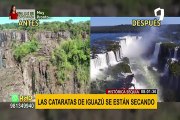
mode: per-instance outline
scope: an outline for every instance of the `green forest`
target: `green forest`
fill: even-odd
[[[75,40],[64,41],[57,49],[55,49],[52,55],[52,60],[51,58],[52,64],[57,66],[58,72],[57,76],[61,83],[65,81],[65,80],[69,80],[71,78],[71,74],[73,73],[74,79],[79,80],[77,81],[81,83],[88,82],[86,81],[90,79],[89,78],[90,54],[90,41],[88,40],[83,41],[79,39],[75,39]]]
[[[19,24],[15,23],[0,24],[0,30],[9,29],[10,29],[27,30],[28,32],[29,33],[34,34],[35,32],[42,31],[47,31],[58,32],[60,30],[67,30],[71,32],[71,35],[74,40],[76,38],[83,32],[89,33],[90,31],[90,27],[89,29],[90,23],[90,21],[82,22],[78,22],[74,23],[72,19],[71,19],[65,22],[53,21],[55,22],[44,22],[38,25],[40,26],[36,27],[29,27],[19,26],[17,25]]]
[[[30,40],[32,41],[28,41],[24,43],[20,44],[14,44],[13,49],[14,52],[13,53],[14,57],[16,61],[21,62],[22,58],[31,53],[38,51],[39,46],[39,42],[35,39]]]
[[[79,83],[84,83],[88,82],[89,78],[90,54],[90,40],[89,36],[85,38],[81,35],[85,32],[88,36],[90,31],[90,21],[74,23],[73,23],[72,19],[68,21],[64,22],[45,22],[41,24],[37,27],[25,27],[19,26],[15,23],[0,25],[0,30],[8,30],[12,29],[19,30],[26,30],[30,36],[36,33],[37,32],[50,31],[55,33],[62,30],[70,31],[70,38],[63,40],[59,41],[57,46],[52,52],[50,56],[50,63],[57,68],[57,77],[59,81],[60,84],[64,83],[65,81],[74,79]],[[39,51],[40,48],[42,48],[41,44],[37,38],[32,37],[31,39],[26,42],[21,43],[17,42],[13,42],[12,48],[13,50],[13,55],[14,57],[17,62],[21,63],[22,59],[28,55],[33,53],[34,54]]]

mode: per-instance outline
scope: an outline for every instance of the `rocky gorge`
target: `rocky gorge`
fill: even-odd
[[[160,82],[163,87],[164,91],[163,89],[165,98],[164,96],[165,101],[179,101],[180,99],[180,92],[179,94],[180,86],[180,81],[179,83],[180,77],[180,47],[179,43],[169,42],[163,42],[159,44],[159,49],[157,59],[157,67],[160,72],[162,72],[161,77],[161,81]]]
[[[101,93],[107,89],[117,89],[121,88],[136,89],[158,89],[158,102],[166,102],[179,101],[180,92],[179,91],[180,85],[179,81],[180,65],[179,58],[180,54],[179,33],[179,25],[163,25],[159,28],[151,27],[142,29],[138,32],[139,28],[130,29],[130,26],[119,25],[119,26],[105,26],[92,27],[92,34],[91,51],[92,49],[91,58],[91,80],[93,81],[95,88],[93,92],[97,91]],[[124,27],[131,30],[131,32],[123,32]],[[115,27],[120,29],[111,29],[112,27],[115,28]]]
[[[33,34],[25,30],[18,30],[10,29],[8,30],[1,30],[0,33],[0,89],[0,102],[7,102],[11,100],[10,97],[12,94],[25,95],[33,95],[37,93],[41,94],[46,93],[83,93],[87,92],[87,86],[79,86],[79,83],[74,81],[73,74],[70,79],[62,84],[58,81],[57,74],[57,67],[51,64],[51,54],[58,46],[63,41],[68,41],[71,37],[71,32],[67,30],[61,30],[57,32],[49,31],[46,30],[38,32],[33,33]],[[15,59],[14,52],[14,46],[19,47],[20,45],[32,40],[35,37],[38,41],[39,46],[38,50],[29,54],[25,56],[19,61]]]

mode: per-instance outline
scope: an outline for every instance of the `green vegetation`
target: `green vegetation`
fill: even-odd
[[[57,49],[56,48],[52,54],[51,61],[53,65],[56,65],[58,70],[57,75],[58,78],[61,83],[71,79],[71,77],[81,83],[84,82],[88,82],[86,81],[90,79],[89,78],[90,54],[90,41],[89,39],[87,40],[76,39],[74,40],[63,41]]]
[[[114,52],[118,50],[119,50],[120,47],[119,42],[108,40],[110,39],[103,38],[100,40],[93,43],[96,43],[91,46],[91,51],[94,53],[98,53],[98,51],[102,51],[100,50],[105,49],[107,51],[114,51]],[[97,46],[97,44],[100,45],[102,46]]]
[[[118,64],[118,68],[117,68],[114,70],[119,69],[121,71],[119,72],[130,73],[131,73],[131,71],[130,67],[127,63],[123,62]]]
[[[131,63],[130,62],[128,57],[123,57],[122,61],[127,64]]]
[[[177,45],[179,44],[168,42],[163,42],[160,46],[160,51],[158,57],[158,63],[159,69],[163,70],[164,68],[165,63],[166,65],[167,59],[170,55],[171,56],[171,58],[174,51],[174,48],[180,45]]]
[[[130,67],[127,63],[123,62],[118,64],[117,65],[110,68],[107,73],[112,76],[115,78],[113,79],[119,78],[117,76],[119,75],[116,73],[132,73]]]
[[[18,62],[21,62],[22,58],[31,53],[38,51],[39,45],[38,41],[34,39],[29,41],[28,41],[19,45],[20,44],[16,44],[13,49],[13,54],[15,58]]]
[[[161,44],[161,47],[169,49],[172,49],[176,47],[177,45],[175,43],[165,42]]]
[[[85,38],[83,37],[84,33],[86,35],[90,33],[90,28],[89,30],[90,22],[90,21],[83,22],[79,22],[75,23],[71,20],[64,22],[46,22],[42,23],[37,27],[28,27],[16,26],[18,25],[14,23],[8,24],[0,25],[0,29],[3,30],[7,29],[26,30],[28,31],[29,36],[33,36],[37,32],[50,31],[56,33],[60,31],[69,31],[71,35],[70,36],[69,40],[65,40],[61,41],[58,47],[54,49],[52,53],[51,54],[51,58],[50,60],[53,65],[57,67],[57,72],[56,76],[59,80],[60,84],[68,80],[72,80],[76,81],[80,83],[86,83],[88,79],[89,81],[90,51],[90,38]],[[24,43],[20,43],[16,40],[13,44],[13,54],[16,61],[21,62],[24,57],[31,53],[38,51],[40,47],[39,45],[39,41],[38,41],[34,39]],[[46,60],[46,56],[41,55],[41,56],[36,55],[38,56],[35,57],[40,61]]]
[[[29,32],[27,33],[33,34],[37,32],[38,31],[48,31],[55,32],[55,33],[61,30],[67,30],[71,32],[71,39],[80,38],[81,34],[84,32],[88,33],[89,35],[90,31],[89,27],[90,25],[90,21],[81,22],[73,23],[74,22],[70,19],[69,21],[63,22],[57,22],[59,21],[53,22],[45,22],[41,24],[37,27],[28,27],[18,26],[18,24],[17,23],[13,23],[9,24],[0,25],[0,30],[7,29],[13,29],[22,30],[26,30]]]
[[[171,64],[170,64],[169,68],[171,73],[175,76],[180,76],[180,62],[176,62]]]
[[[107,47],[107,51],[115,51],[119,49],[119,45],[115,44],[113,44],[108,46]]]

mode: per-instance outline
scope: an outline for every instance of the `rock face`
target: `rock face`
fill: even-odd
[[[22,74],[14,59],[12,52],[12,46],[15,41],[18,42],[25,42],[28,40],[28,36],[26,31],[18,31],[10,30],[6,30],[4,31],[0,31],[0,84],[1,82],[0,89],[0,101],[10,101],[10,95],[15,93],[18,94],[22,95],[27,94],[25,95],[30,95],[29,90],[25,88],[27,88],[26,84],[24,84]]]
[[[69,31],[65,31],[63,30],[56,33],[49,31],[38,32],[32,35],[30,35],[27,31],[9,30],[0,31],[0,87],[0,102],[4,101],[5,102],[10,101],[10,95],[15,93],[21,95],[32,95],[36,93],[83,93],[87,91],[87,88],[82,86],[80,87],[79,83],[72,79],[63,84],[59,84],[59,83],[56,76],[56,67],[51,65],[50,60],[50,56],[52,51],[56,48],[59,43],[59,40],[66,40],[70,38],[70,33]],[[21,62],[22,63],[18,63],[14,58],[13,53],[13,47],[14,43],[22,43],[27,41],[33,38],[33,37],[37,39],[39,42],[41,46],[39,51],[35,54],[30,54],[23,58]]]
[[[171,56],[171,52],[172,52],[170,48],[166,47],[165,46],[161,44],[158,57],[158,68],[163,71],[163,70],[168,58]]]
[[[32,57],[27,57],[27,60],[23,61],[21,66],[24,80],[25,84],[30,86],[32,94],[38,93],[42,94],[47,93],[45,94],[56,93],[77,93],[76,88],[74,88],[74,82],[72,81],[68,81],[67,85],[59,85],[56,76],[56,68],[50,64],[49,60],[47,59],[42,60],[38,60],[38,58]],[[31,81],[30,82],[30,83],[27,82]]]
[[[158,58],[158,70],[162,72],[163,72],[163,74],[161,78],[160,82],[164,90],[164,100],[167,101],[180,101],[180,92],[179,94],[180,88],[180,54],[180,50],[178,45],[175,44],[177,43],[165,43],[161,44],[159,53]]]
[[[173,58],[178,60],[180,57],[180,48],[175,45],[177,44],[173,43],[164,43],[160,45],[160,49],[158,57],[158,67],[160,71],[163,71],[164,69],[164,67],[167,62],[167,60]]]
[[[52,39],[50,40],[63,39],[68,39],[72,36],[70,36],[70,32],[65,30],[61,30],[55,33],[55,32],[48,31],[40,32],[39,32],[35,34],[35,36],[38,40],[42,41],[44,40],[48,40]]]
[[[0,42],[6,42],[14,40],[17,40],[23,42],[27,41],[28,39],[27,31],[21,31],[11,30],[8,30],[4,31],[0,31]]]
[[[16,66],[12,53],[12,46],[14,42],[24,42],[28,41],[28,37],[27,33],[28,35],[27,31],[17,31],[11,30],[7,30],[5,31],[0,31],[0,68],[9,68],[14,67]]]
[[[0,87],[0,101],[3,102],[10,101],[10,95],[12,94],[16,94],[25,95],[23,94],[29,95],[27,91],[24,90],[25,86],[23,82],[23,78],[21,73],[19,69],[15,68],[8,68],[6,69],[1,69],[0,72],[0,84],[1,82]]]
[[[106,89],[125,89],[123,88],[128,89],[132,87],[134,87],[136,86],[132,83],[134,75],[135,74],[129,73],[124,73],[121,78],[120,75],[118,80],[98,80],[91,82],[91,93],[105,93]]]

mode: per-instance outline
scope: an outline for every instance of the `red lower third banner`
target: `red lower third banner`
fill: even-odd
[[[157,89],[106,89],[106,94],[157,94]]]

